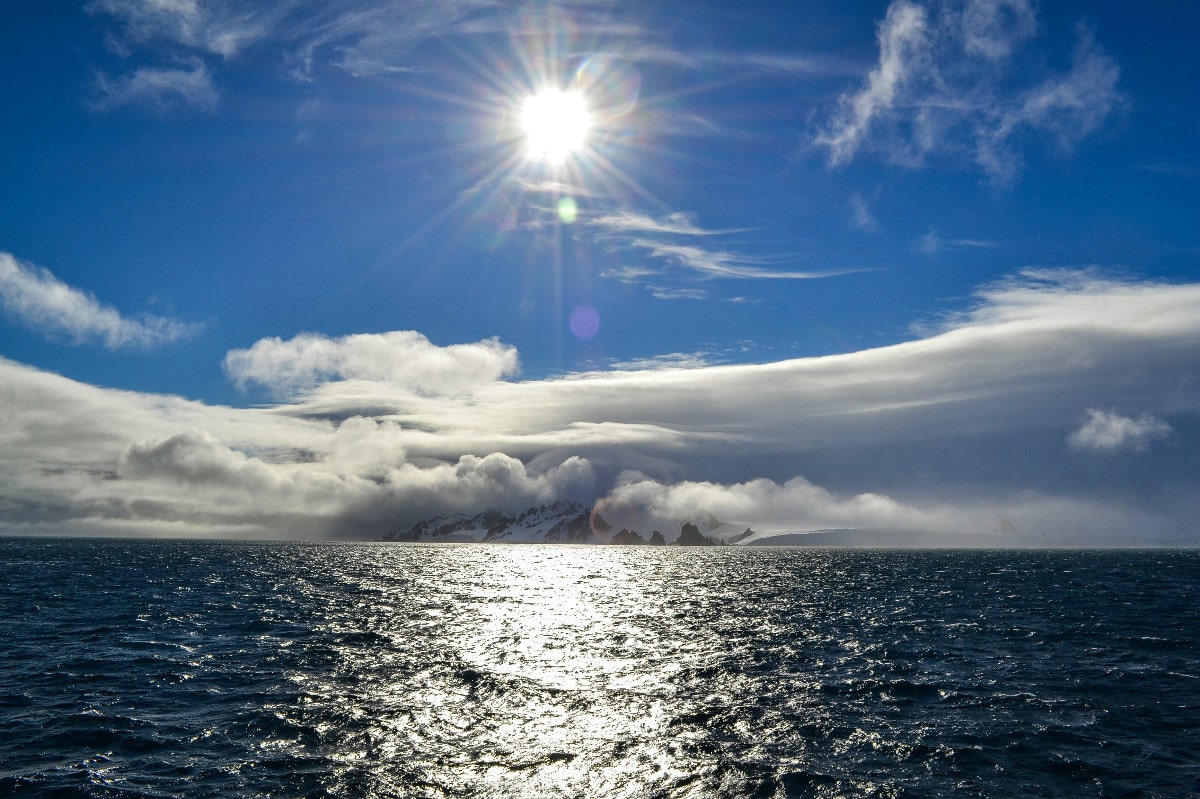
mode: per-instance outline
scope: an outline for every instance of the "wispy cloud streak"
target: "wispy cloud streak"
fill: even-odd
[[[229,58],[236,57],[249,45],[273,33],[287,14],[298,6],[295,2],[253,3],[206,0],[93,0],[85,6],[91,15],[108,17],[119,23],[121,34],[110,38],[110,44],[120,52],[126,52],[130,44],[155,44],[171,43],[202,52]]]
[[[634,247],[646,250],[652,257],[664,259],[708,278],[739,279],[777,279],[781,280],[814,279],[848,273],[848,270],[823,272],[784,270],[773,270],[761,265],[763,261],[727,251],[706,249],[695,245],[661,242],[639,236],[628,243]]]
[[[701,242],[714,237],[745,232],[746,228],[708,229],[701,226],[693,213],[674,212],[658,217],[623,209],[619,211],[600,214],[586,221],[596,232],[597,239],[612,246],[644,252],[648,258],[667,265],[662,267],[625,265],[604,274],[632,283],[645,283],[651,286],[656,296],[663,299],[693,298],[707,296],[705,289],[694,286],[664,286],[658,284],[669,267],[703,280],[733,279],[802,280],[828,277],[848,273],[855,270],[806,271],[770,268],[770,264],[783,259],[754,257],[725,248],[713,247]]]
[[[325,67],[341,70],[360,77],[414,71],[413,51],[432,39],[456,35],[546,35],[557,31],[563,11],[552,4],[544,15],[522,13],[487,0],[437,0],[419,4],[366,0],[337,0],[316,4],[285,0],[92,0],[86,7],[90,14],[107,23],[109,48],[119,57],[166,58],[173,63],[144,65],[124,76],[101,75],[98,83],[106,99],[95,106],[101,110],[141,101],[160,107],[168,96],[206,108],[214,107],[218,98],[207,68],[217,59],[223,64],[237,60],[255,49],[270,50],[300,79],[311,80]],[[636,26],[617,24],[606,4],[571,3],[570,27],[577,35],[589,29],[602,36],[636,39],[645,32]]]
[[[98,110],[105,111],[128,105],[142,105],[164,110],[184,106],[189,106],[211,112],[216,110],[219,104],[219,94],[205,65],[198,61],[192,61],[188,66],[174,68],[140,67],[129,74],[118,77],[112,77],[102,74],[98,75],[96,81],[97,98],[92,102],[92,107]]]
[[[878,29],[879,59],[860,89],[842,96],[837,111],[814,139],[827,150],[831,166],[847,164],[863,152],[873,151],[898,164],[916,168],[933,156],[953,161],[971,159],[997,185],[1009,185],[1022,170],[1021,142],[1026,134],[1049,136],[1062,151],[1069,151],[1102,126],[1126,101],[1118,87],[1120,67],[1095,41],[1091,31],[1080,27],[1070,70],[1036,81],[1033,67],[1017,58],[1038,28],[1032,5],[1026,0],[968,0],[940,5],[894,0]]]
[[[46,336],[66,339],[78,345],[96,339],[109,349],[154,347],[188,338],[200,331],[200,325],[147,314],[132,320],[115,309],[101,303],[93,296],[63,282],[46,269],[20,262],[10,254],[0,252],[0,302],[7,314],[16,320]]]
[[[684,236],[709,236],[745,232],[747,228],[738,228],[719,230],[708,230],[699,226],[694,214],[682,212],[671,212],[661,218],[657,218],[628,210],[599,215],[591,220],[591,224],[610,232],[668,234]]]

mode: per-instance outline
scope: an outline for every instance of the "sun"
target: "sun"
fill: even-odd
[[[591,123],[591,117],[583,94],[578,91],[565,91],[557,89],[544,89],[526,99],[522,105],[520,123],[526,139],[527,154],[531,159],[544,161],[556,166],[564,163],[568,157],[580,151],[584,146]]]

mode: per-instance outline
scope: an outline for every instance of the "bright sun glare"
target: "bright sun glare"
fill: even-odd
[[[582,149],[591,121],[590,116],[582,93],[575,91],[563,91],[555,89],[545,89],[525,100],[521,113],[521,126],[526,137],[527,151],[531,158],[546,161],[554,165],[561,165],[570,155]]]

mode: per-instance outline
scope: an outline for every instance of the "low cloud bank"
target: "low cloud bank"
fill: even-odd
[[[0,531],[14,533],[93,533],[373,538],[435,515],[496,509],[511,513],[559,499],[607,503],[649,523],[712,514],[726,521],[784,529],[899,528],[985,534],[1016,530],[1036,543],[1199,542],[1200,501],[1192,483],[1200,439],[1200,284],[1145,283],[1088,272],[1034,271],[980,290],[973,307],[933,325],[913,341],[854,353],[752,365],[648,368],[519,381],[517,351],[495,340],[439,347],[413,331],[330,338],[313,334],[263,341],[228,354],[225,367],[236,382],[266,386],[284,398],[272,407],[230,408],[157,395],[101,389],[0,358]]]
[[[394,440],[398,427],[354,416],[329,432],[326,450],[308,461],[276,463],[229,448],[205,431],[189,431],[165,438],[131,443],[118,458],[117,479],[152,489],[161,499],[196,510],[211,508],[213,522],[219,525],[231,509],[253,519],[287,519],[301,529],[276,531],[283,535],[307,532],[335,537],[377,537],[395,527],[396,520],[486,509],[516,512],[561,498],[590,499],[596,492],[596,478],[588,462],[575,456],[542,471],[530,470],[523,462],[499,452],[482,456],[464,454],[455,462],[421,467],[408,462]]]
[[[714,518],[736,528],[748,527],[763,535],[828,530],[857,529],[880,531],[877,541],[885,544],[891,534],[909,531],[936,533],[943,544],[1015,546],[1040,546],[1092,544],[1133,544],[1182,542],[1186,528],[1164,532],[1156,515],[1112,502],[1049,496],[1031,491],[1005,497],[930,503],[905,503],[881,494],[837,495],[798,476],[782,484],[763,479],[730,485],[688,481],[667,485],[632,472],[600,504],[618,518],[645,528],[669,529],[681,521]]]

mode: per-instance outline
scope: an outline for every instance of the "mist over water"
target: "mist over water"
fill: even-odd
[[[442,545],[258,544],[0,538],[0,794],[19,796],[537,797],[1184,796],[1200,794],[1200,551],[942,551]]]

